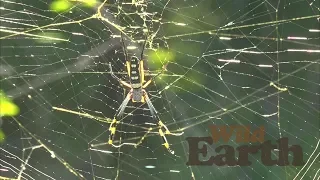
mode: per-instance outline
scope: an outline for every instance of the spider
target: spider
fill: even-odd
[[[130,89],[130,90],[118,109],[110,125],[109,129],[110,133],[109,137],[108,144],[113,145],[113,141],[116,130],[116,126],[119,122],[119,120],[122,116],[127,105],[130,100],[134,103],[139,102],[144,103],[146,102],[148,106],[152,116],[153,121],[157,123],[159,127],[159,133],[164,143],[165,148],[172,154],[175,152],[171,150],[165,134],[172,134],[169,130],[160,119],[156,110],[151,101],[145,88],[158,76],[164,72],[166,65],[164,66],[163,70],[149,80],[145,82],[144,71],[144,66],[143,55],[147,39],[145,40],[141,54],[141,58],[140,59],[134,55],[133,55],[129,61],[125,45],[124,43],[122,33],[121,35],[121,39],[124,53],[126,61],[127,73],[129,77],[129,82],[124,81],[115,75],[112,69],[112,66],[110,62],[109,63],[110,74],[121,84],[126,87]]]

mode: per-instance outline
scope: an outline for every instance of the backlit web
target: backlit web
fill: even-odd
[[[0,179],[168,179],[320,179],[319,148],[320,70],[319,59],[320,49],[319,36],[320,28],[319,1],[311,0],[290,1],[244,0],[203,0],[197,1],[167,0],[97,1],[93,6],[84,6],[82,1],[66,1],[72,6],[69,10],[57,12],[50,9],[52,1],[1,0],[0,40],[1,44],[1,88],[20,108],[20,114],[13,118],[2,118],[2,128],[7,137],[0,147]],[[303,147],[305,166],[269,167],[262,164],[259,154],[249,156],[254,165],[248,167],[206,166],[187,166],[189,147],[185,138],[210,136],[209,127],[213,125],[249,125],[254,128],[261,126],[266,128],[266,139],[274,141],[282,137],[288,137],[290,144],[297,144]],[[169,154],[157,132],[157,127],[146,105],[129,103],[124,116],[117,128],[115,142],[123,145],[117,148],[107,144],[109,133],[108,129],[115,112],[128,92],[110,75],[108,65],[111,61],[115,74],[127,81],[124,53],[119,32],[124,34],[124,40],[129,54],[139,56],[146,38],[145,58],[146,80],[158,73],[164,65],[168,64],[165,72],[146,88],[153,104],[157,110],[161,119],[171,131],[183,134],[179,136],[166,135],[175,155]],[[212,145],[208,154],[213,155],[216,145]],[[239,146],[234,140],[228,145]]]

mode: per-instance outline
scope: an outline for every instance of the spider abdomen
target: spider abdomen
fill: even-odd
[[[138,63],[140,63],[139,59],[135,56],[132,56],[131,59],[130,63],[127,64],[129,73],[130,79],[131,84],[141,84],[140,64]]]

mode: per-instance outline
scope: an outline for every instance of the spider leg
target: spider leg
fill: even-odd
[[[148,29],[148,34],[146,35],[142,49],[141,53],[140,57],[141,55],[141,60],[143,60],[144,51],[146,46],[146,43],[149,35],[149,31]]]
[[[127,105],[131,98],[132,92],[130,91],[127,95],[125,99],[124,99],[122,103],[119,107],[116,113],[112,122],[109,127],[110,134],[109,137],[108,144],[109,144],[113,145],[113,141],[116,130],[116,127],[119,122],[119,120],[122,116]]]
[[[165,148],[172,154],[174,154],[174,153],[173,149],[172,151],[166,137],[165,134],[169,134],[170,136],[171,132],[169,130],[163,123],[160,119],[156,110],[148,96],[146,91],[144,89],[144,97],[146,101],[152,115],[152,119],[157,122],[157,123],[159,126],[159,133],[164,143]]]
[[[121,83],[123,85],[129,88],[131,88],[131,85],[128,83],[122,80],[113,73],[115,72],[113,72],[111,63],[109,61],[109,67],[111,76]]]
[[[128,56],[125,43],[124,42],[123,34],[121,31],[121,40],[122,46],[124,53],[126,61],[128,60]]]

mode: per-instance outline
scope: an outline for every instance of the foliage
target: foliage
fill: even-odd
[[[82,5],[86,7],[93,7],[99,2],[96,0],[55,0],[50,4],[50,8],[51,10],[59,13],[60,12],[65,12],[70,10],[75,3],[80,3],[80,5]]]
[[[3,91],[0,90],[0,118],[6,116],[14,116],[18,114],[20,110],[18,106],[11,101],[3,92]],[[1,128],[0,130],[0,143],[2,143],[5,139],[5,135]]]
[[[72,4],[70,1],[66,0],[57,0],[53,1],[50,5],[50,9],[56,12],[63,12],[67,11],[71,8]]]
[[[19,112],[19,107],[15,104],[0,90],[0,117],[7,116],[14,116],[18,114]]]
[[[172,52],[164,49],[158,49],[155,51],[153,51],[148,54],[148,59],[152,62],[154,66],[161,67],[162,65],[174,60],[175,56]]]

